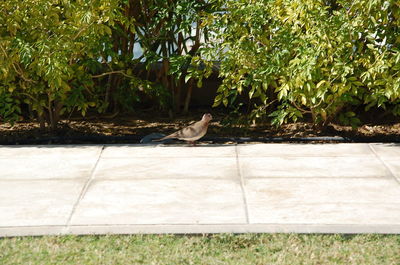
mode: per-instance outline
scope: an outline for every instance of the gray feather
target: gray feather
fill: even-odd
[[[168,139],[176,139],[188,141],[192,142],[197,140],[204,136],[206,133],[208,128],[209,122],[211,118],[207,119],[206,120],[203,115],[203,119],[199,121],[182,129],[155,141],[162,141]]]

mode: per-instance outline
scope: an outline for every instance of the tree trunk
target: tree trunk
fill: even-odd
[[[60,101],[56,101],[54,102],[53,103],[54,107],[53,112],[53,124],[52,128],[54,131],[57,127],[60,120],[60,113],[63,106],[63,105]]]
[[[107,104],[108,104],[107,108],[109,108],[111,104],[110,105],[111,101],[110,99],[111,97],[113,80],[113,76],[112,74],[108,76],[108,78],[106,88],[105,99],[104,99],[106,103]]]
[[[183,111],[185,114],[188,113],[188,110],[190,103],[192,92],[194,80],[192,77],[189,82],[188,88],[184,104],[184,108]]]
[[[195,41],[189,53],[193,56],[195,55],[198,50],[200,46],[200,20],[197,21],[196,30]],[[193,88],[194,80],[192,77],[189,82],[188,88],[184,104],[184,108],[182,112],[187,113],[189,108]]]
[[[42,114],[38,114],[38,119],[40,127],[40,130],[43,131],[45,130],[46,126],[45,121],[45,117],[43,112]]]

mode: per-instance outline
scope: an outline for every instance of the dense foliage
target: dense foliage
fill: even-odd
[[[357,0],[353,1],[339,0],[282,0],[244,1],[228,0],[224,2],[225,12],[215,14],[209,18],[209,23],[217,33],[215,44],[212,48],[221,60],[220,74],[223,78],[223,83],[216,98],[216,104],[235,105],[238,94],[247,93],[248,97],[253,100],[252,115],[254,120],[268,114],[276,125],[290,120],[295,121],[305,114],[310,113],[315,123],[326,123],[338,116],[343,123],[356,125],[359,121],[352,110],[354,106],[364,106],[366,110],[372,107],[388,108],[395,114],[400,115],[400,2],[393,0]],[[274,108],[270,114],[265,111],[271,104]]]
[[[104,1],[96,0],[79,1],[61,0],[0,1],[0,117],[7,121],[18,121],[22,115],[21,106],[27,106],[29,115],[37,117],[44,128],[46,123],[54,129],[61,115],[66,115],[78,110],[84,116],[89,108],[94,108],[101,112],[107,111],[116,111],[120,108],[132,109],[133,105],[142,98],[147,99],[165,109],[176,105],[179,109],[181,92],[185,86],[189,89],[185,100],[185,110],[187,110],[191,94],[192,79],[196,78],[196,62],[190,67],[192,59],[197,54],[203,30],[200,26],[200,13],[213,7],[208,2],[188,0],[171,1],[157,0],[152,1],[136,0],[108,0]],[[137,45],[142,51],[142,55],[135,54],[134,50]],[[162,67],[157,68],[157,63],[161,63]]]
[[[218,89],[214,106],[224,105],[237,111],[243,103],[249,107],[252,122],[269,116],[276,125],[309,115],[316,124],[326,124],[333,119],[355,126],[359,123],[356,109],[380,108],[400,116],[400,3],[395,0],[227,0],[51,0],[0,1],[0,119],[13,122],[24,116],[37,117],[43,127],[48,126],[55,128],[60,117],[79,111],[84,116],[90,108],[102,112],[116,112],[121,109],[133,109],[138,102],[148,102],[165,110],[188,111],[193,85],[201,87],[203,78],[208,77],[217,64],[222,83]]]
[[[0,3],[0,99],[2,107],[0,115],[9,120],[16,120],[21,112],[19,103],[26,103],[32,111],[37,113],[43,127],[44,119],[54,128],[62,113],[67,110],[78,109],[84,115],[89,107],[98,107],[98,95],[94,92],[93,81],[87,70],[101,55],[103,49],[101,42],[103,36],[111,34],[110,26],[114,18],[115,1],[47,1],[29,0],[25,1],[9,0]]]

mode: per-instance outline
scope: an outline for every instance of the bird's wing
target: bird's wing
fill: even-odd
[[[180,139],[188,139],[197,137],[201,132],[201,130],[203,126],[202,122],[197,122],[194,124],[184,128],[177,132],[177,138]]]
[[[188,139],[195,138],[202,133],[202,128],[203,130],[204,125],[202,121],[199,121],[195,123],[182,129],[164,137],[158,140],[158,141],[162,141],[162,140],[175,138],[185,140],[183,139]]]

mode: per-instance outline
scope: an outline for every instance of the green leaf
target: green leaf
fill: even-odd
[[[109,26],[103,25],[103,28],[107,35],[112,35],[112,31],[111,28],[107,27]]]
[[[212,107],[216,107],[220,105],[221,104],[221,100],[214,100],[214,102],[212,106]]]
[[[197,83],[197,87],[200,88],[202,87],[202,78],[201,78],[199,79],[198,79]]]
[[[327,82],[326,80],[323,80],[319,82],[316,87],[317,89]]]
[[[252,99],[256,89],[255,88],[254,86],[250,89],[249,94],[249,98]]]
[[[358,81],[351,82],[355,85],[358,86],[363,86],[364,84],[362,82]]]
[[[367,44],[367,47],[370,49],[375,50],[375,48],[373,44]]]
[[[223,105],[226,107],[228,104],[228,100],[229,99],[225,98],[223,100]]]
[[[301,97],[301,101],[303,105],[306,105],[307,104],[307,100],[305,96],[303,94]]]

